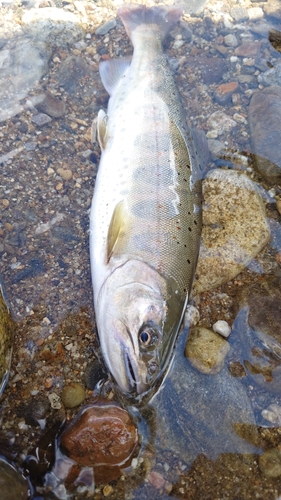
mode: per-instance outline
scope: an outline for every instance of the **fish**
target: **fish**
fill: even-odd
[[[99,69],[102,82],[110,96],[107,111],[99,110],[96,126],[101,155],[90,212],[90,258],[96,322],[101,349],[105,363],[122,392],[140,398],[150,390],[165,374],[172,358],[176,340],[190,294],[199,251],[202,220],[202,200],[201,181],[207,141],[204,133],[188,126],[183,105],[163,48],[163,41],[182,16],[182,6],[156,6],[149,8],[144,5],[126,4],[119,8],[118,14],[133,45],[133,58],[118,58],[101,62]]]
[[[2,396],[7,383],[10,370],[11,361],[12,357],[12,349],[14,326],[14,321],[10,310],[5,298],[2,281],[0,279],[0,396]]]

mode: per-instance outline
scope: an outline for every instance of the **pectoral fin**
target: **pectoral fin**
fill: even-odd
[[[118,240],[124,221],[125,215],[124,200],[121,200],[116,206],[112,215],[108,231],[107,240],[107,261],[108,263],[113,253],[114,248]]]
[[[130,65],[131,61],[131,57],[122,57],[124,58],[112,59],[100,62],[99,70],[102,82],[109,95],[112,95],[119,82],[126,72]]]
[[[104,150],[105,149],[108,137],[108,118],[106,114],[103,110],[100,110],[98,114],[97,121],[97,133],[98,141],[102,150]]]

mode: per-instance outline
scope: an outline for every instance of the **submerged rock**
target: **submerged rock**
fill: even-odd
[[[116,404],[104,401],[86,407],[79,413],[77,417],[62,434],[60,442],[62,450],[66,453],[68,457],[80,466],[94,466],[95,481],[108,481],[117,478],[122,474],[121,469],[129,465],[138,442],[138,435],[136,427],[126,410],[123,409]]]
[[[29,484],[19,471],[18,472],[14,466],[10,464],[2,458],[0,458],[0,482],[1,500],[27,500],[31,497],[29,496],[30,491]]]
[[[251,100],[249,108],[249,121],[254,157],[254,165],[259,174],[264,177],[270,183],[280,182],[281,178],[281,151],[279,146],[281,139],[281,87],[277,86],[272,86],[254,94]],[[279,65],[280,69],[280,84],[281,82],[281,65]]]
[[[263,279],[258,286],[254,285],[243,290],[239,298],[239,305],[240,309],[236,317],[233,328],[233,334],[239,335],[244,349],[243,355],[244,359],[244,365],[251,377],[255,382],[266,390],[276,394],[281,394],[281,278],[270,276]]]
[[[203,327],[195,327],[190,329],[185,349],[185,354],[194,368],[195,368],[202,373],[211,374],[219,373],[223,367],[225,358],[230,349],[228,342],[215,333]]]
[[[255,257],[268,241],[270,237],[270,232],[266,217],[264,205],[256,184],[250,180],[247,176],[236,171],[213,170],[203,182],[203,194],[205,203],[203,207],[203,222],[202,237],[199,257],[193,289],[193,295],[212,289],[234,278]]]
[[[176,350],[174,362],[165,380],[165,390],[161,390],[154,398],[151,404],[155,413],[155,421],[156,443],[163,449],[168,449],[189,464],[202,452],[213,460],[221,453],[253,453],[258,450],[250,443],[256,442],[257,434],[254,415],[245,389],[239,379],[233,378],[225,367],[220,373],[213,375],[205,375],[192,368],[190,364],[183,354],[185,338],[184,333],[180,335]]]

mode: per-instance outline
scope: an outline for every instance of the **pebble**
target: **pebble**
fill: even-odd
[[[212,114],[211,114],[207,121],[207,124],[208,128],[216,130],[218,134],[219,135],[230,132],[233,128],[237,126],[237,123],[229,116],[223,112],[221,111],[216,111]]]
[[[281,150],[279,146],[281,139],[281,87],[277,86],[273,86],[255,93],[252,98],[250,103],[248,116],[251,135],[252,151],[254,154],[254,168],[270,183],[280,182],[281,178]]]
[[[248,10],[242,7],[235,7],[230,10],[230,13],[232,17],[235,21],[241,21],[248,20],[249,18]]]
[[[95,34],[98,35],[104,35],[108,33],[108,32],[116,27],[116,23],[117,24],[115,19],[111,19],[98,28],[96,29]]]
[[[136,428],[128,413],[116,404],[112,402],[100,401],[99,403],[89,405],[80,411],[75,420],[63,431],[60,441],[62,449],[67,455],[71,459],[81,466],[94,466],[95,482],[107,482],[117,478],[121,475],[121,469],[129,466],[138,441],[138,436]]]
[[[52,118],[49,116],[43,113],[39,113],[35,115],[34,115],[31,120],[34,123],[39,127],[41,127],[52,122]]]
[[[57,172],[61,177],[63,180],[67,181],[71,179],[72,177],[72,171],[69,169],[59,168],[58,167]]]
[[[225,358],[230,349],[228,342],[215,333],[203,327],[194,327],[189,332],[188,338],[185,349],[185,355],[189,360],[193,367],[202,373],[209,374],[215,374],[220,372],[223,367]]]
[[[258,457],[258,461],[259,467],[262,473],[268,477],[271,478],[276,478],[280,476],[281,474],[281,451],[275,448],[271,448],[271,449],[266,450],[263,454]]]
[[[250,21],[254,21],[262,19],[264,15],[263,9],[260,7],[253,7],[249,9],[248,8],[249,19]]]
[[[75,382],[71,382],[64,387],[61,394],[61,398],[62,402],[66,408],[73,408],[80,405],[84,400],[86,396],[86,393],[84,387],[79,383]]]
[[[37,96],[37,104],[34,106],[38,109],[37,110],[50,116],[50,117],[57,118],[64,116],[65,112],[65,103],[59,99],[48,92],[43,93],[45,94],[40,94],[40,96]]]
[[[200,319],[200,314],[197,308],[192,305],[188,305],[186,309],[186,311],[184,315],[184,327],[187,328],[197,325]]]
[[[160,472],[154,471],[152,470],[148,475],[148,477],[147,478],[151,485],[156,489],[162,489],[165,485],[166,481],[162,474],[158,473]]]
[[[106,497],[110,496],[114,491],[113,487],[110,485],[106,485],[103,489],[103,495]]]
[[[275,18],[280,21],[281,19],[281,10],[280,1],[278,0],[268,0],[268,2],[264,4],[263,10],[264,8],[264,13],[268,16]]]
[[[233,81],[235,82],[224,83],[226,84],[221,84],[216,90],[214,96],[217,103],[221,105],[224,105],[230,102],[232,94],[238,91],[239,87],[239,86],[238,82]]]
[[[214,323],[212,327],[213,331],[217,333],[226,338],[228,338],[231,332],[231,328],[226,321],[222,320],[219,320],[215,323]]]
[[[252,41],[254,42],[247,42],[243,44],[236,48],[234,52],[236,56],[243,57],[247,57],[252,58],[257,57],[260,53],[261,47],[261,43],[257,41]]]
[[[50,393],[48,396],[48,398],[50,402],[52,408],[57,410],[61,409],[62,405],[61,404],[61,398],[55,393]]]
[[[261,412],[263,418],[272,423],[278,425],[276,426],[281,427],[281,406],[277,404],[270,404],[269,407]]]
[[[281,86],[281,62],[277,61],[274,65],[273,67],[262,73],[257,77],[258,82],[266,86],[272,86],[276,85]]]
[[[224,42],[226,46],[231,47],[237,47],[238,43],[238,41],[235,35],[231,34],[224,36]]]
[[[270,231],[266,216],[264,204],[257,186],[244,174],[234,171],[217,169],[209,173],[203,183],[203,194],[205,202],[203,206],[203,225],[198,263],[193,288],[193,295],[208,290],[213,289],[235,277],[259,252],[270,239]]]

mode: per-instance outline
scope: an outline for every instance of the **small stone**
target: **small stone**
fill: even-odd
[[[202,373],[209,374],[215,374],[220,372],[223,367],[225,358],[230,349],[228,342],[215,333],[203,327],[195,327],[190,330],[185,349],[185,355],[189,360],[193,367]]]
[[[55,173],[54,169],[52,167],[48,167],[47,172],[48,175],[51,175]]]
[[[129,466],[131,462],[138,440],[137,428],[126,411],[113,402],[100,401],[99,403],[90,405],[83,409],[62,434],[60,442],[63,450],[66,454],[80,466],[90,466],[94,467],[95,482],[107,482],[118,478],[122,474],[121,469]]]
[[[80,405],[84,400],[86,396],[85,390],[83,386],[79,383],[75,382],[71,382],[65,386],[61,394],[61,398],[62,402],[66,408],[73,408]]]
[[[248,10],[242,7],[236,7],[231,9],[230,13],[232,17],[235,21],[239,21],[248,20],[249,18]]]
[[[63,187],[63,183],[59,182],[56,186],[57,187],[55,187],[57,191],[60,191]]]
[[[58,168],[57,171],[57,173],[61,176],[63,180],[67,181],[71,179],[72,177],[72,171],[70,169]]]
[[[263,418],[272,423],[275,424],[280,427],[281,425],[281,406],[276,404],[270,404],[269,407],[261,412]]]
[[[35,106],[38,110],[54,118],[59,118],[65,115],[65,103],[59,99],[48,92],[44,93],[39,96],[36,96],[40,98]]]
[[[257,41],[252,41],[254,42],[248,42],[243,44],[235,49],[234,53],[238,56],[243,57],[248,57],[252,58],[254,57],[258,57],[259,54],[261,49],[261,43]]]
[[[152,485],[155,489],[162,489],[165,485],[166,482],[164,477],[159,473],[155,471],[151,471],[148,475],[148,480]]]
[[[38,114],[33,116],[31,120],[34,123],[39,127],[43,126],[51,122],[52,122],[52,118],[49,116],[43,113],[38,113]]]
[[[110,496],[114,491],[113,487],[110,485],[106,485],[103,489],[103,495],[106,497]]]
[[[184,327],[188,328],[194,326],[195,326],[198,324],[200,317],[200,315],[198,309],[192,305],[188,305],[184,316]]]
[[[230,132],[233,128],[237,126],[237,123],[230,117],[224,113],[220,111],[216,111],[208,118],[207,122],[207,126],[212,129],[217,130],[218,134],[219,135]]]
[[[252,82],[253,81],[255,77],[251,75],[243,74],[239,74],[237,78],[239,82],[240,83],[245,84],[243,83],[248,83],[248,84]]]
[[[239,123],[245,123],[246,121],[245,117],[238,113],[235,113],[233,116],[234,120]]]
[[[248,8],[249,20],[251,21],[255,21],[263,18],[264,15],[263,10],[261,7],[254,7],[249,9]]]
[[[238,43],[238,41],[234,34],[229,34],[224,37],[224,42],[226,46],[231,47],[237,47]]]
[[[55,393],[50,393],[48,396],[48,398],[50,402],[52,408],[55,409],[61,409],[62,405],[61,404],[61,400],[59,396]]]
[[[8,208],[8,207],[10,203],[8,199],[3,199],[2,198],[1,203],[4,209],[7,208]]]
[[[213,331],[217,333],[226,338],[228,338],[231,332],[231,328],[226,321],[222,320],[218,320],[217,322],[213,324]]]
[[[215,94],[215,101],[222,105],[226,104],[231,101],[231,97],[233,93],[237,91],[239,87],[238,82],[233,81],[235,82],[231,82],[223,84],[222,84],[216,89]]]
[[[280,1],[278,0],[269,0],[268,2],[264,4],[263,9],[264,9],[264,13],[268,16],[270,16],[279,20],[281,19],[281,10]]]
[[[232,376],[235,377],[246,377],[247,374],[243,365],[238,361],[236,362],[230,362],[228,366],[228,369]]]
[[[272,478],[276,478],[280,476],[281,474],[281,451],[275,448],[274,448],[266,450],[262,455],[259,456],[258,461],[259,467],[262,473],[268,477]]]
[[[13,228],[12,224],[11,224],[7,222],[6,224],[5,222],[5,227],[7,231],[11,232],[13,229]]]
[[[96,29],[95,34],[98,35],[104,35],[108,33],[108,32],[116,27],[116,23],[117,24],[115,19],[111,19],[98,28]]]

